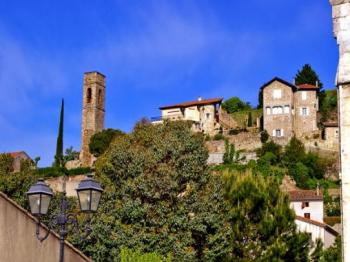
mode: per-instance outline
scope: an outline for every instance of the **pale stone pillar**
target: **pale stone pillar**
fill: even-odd
[[[336,80],[336,83],[338,87],[338,105],[340,137],[340,162],[341,168],[340,172],[341,184],[341,196],[342,218],[342,256],[344,262],[350,262],[350,0],[330,0],[332,7],[333,27],[334,35],[337,40],[339,48],[339,61]]]

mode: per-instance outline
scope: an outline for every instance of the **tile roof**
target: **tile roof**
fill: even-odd
[[[314,85],[308,84],[300,84],[302,85],[297,85],[298,89],[299,90],[315,90],[320,88]]]
[[[181,103],[172,105],[163,106],[158,109],[162,109],[179,108],[184,108],[192,106],[204,105],[221,103],[223,99],[224,98],[214,98],[210,99],[205,99],[192,101],[186,102]]]
[[[288,192],[290,200],[291,201],[302,201],[307,200],[312,201],[323,200],[323,195],[321,190],[319,190],[319,194],[318,195],[316,190],[294,190]]]
[[[296,220],[297,220],[310,224],[318,226],[323,228],[332,234],[336,236],[338,235],[338,232],[330,226],[322,222],[317,221],[310,219],[299,216],[296,216]]]
[[[18,151],[14,152],[11,152],[5,153],[10,155],[14,158],[16,158],[22,155],[24,155],[30,159],[30,158],[26,152],[24,151]]]
[[[339,127],[338,121],[329,121],[327,122],[323,122],[324,127]]]

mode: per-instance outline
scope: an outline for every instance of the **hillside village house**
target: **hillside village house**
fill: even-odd
[[[10,152],[6,154],[8,154],[13,158],[13,162],[12,167],[13,165],[13,171],[15,172],[19,172],[21,169],[21,161],[24,160],[31,160],[31,159],[26,152],[22,151],[17,151],[19,152]]]
[[[297,86],[279,78],[275,77],[270,81],[262,86],[261,89],[263,93],[263,109],[264,128],[276,142],[285,143],[294,135],[298,138],[306,137],[318,132],[317,120],[318,104],[318,86],[306,84]]]
[[[207,134],[212,135],[216,133],[220,130],[219,117],[219,111],[223,98],[218,98],[206,99],[198,98],[198,100],[171,105],[163,106],[159,108],[161,111],[161,117],[151,119],[153,124],[161,123],[162,121],[167,119],[172,120],[186,120],[193,122],[192,130],[196,132],[202,132]]]
[[[328,225],[324,223],[323,218],[324,208],[322,191],[318,190],[295,190],[289,191],[290,207],[295,211],[296,217],[295,222],[299,231],[304,232],[311,234],[311,237],[314,242],[318,239],[321,239],[325,248],[329,247],[334,243],[335,239],[338,234],[335,230]]]

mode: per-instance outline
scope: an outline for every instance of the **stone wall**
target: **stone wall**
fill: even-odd
[[[317,121],[318,101],[317,94],[315,90],[302,90],[294,93],[294,132],[297,137],[300,137],[309,135],[313,132],[318,132]],[[302,115],[302,109],[307,107],[307,115]],[[302,99],[302,93],[305,92],[306,96],[305,100]]]
[[[283,131],[283,137],[291,137],[293,134],[293,118],[292,114],[293,98],[293,92],[292,88],[278,81],[273,81],[270,85],[265,87],[263,91],[263,99],[264,121],[264,129],[268,132],[270,136],[273,136],[273,130],[279,129]],[[289,113],[273,114],[272,111],[274,106],[281,106],[284,111],[284,106],[289,106]],[[274,90],[279,90],[277,89],[281,90],[281,98],[274,98],[273,95]],[[267,107],[270,108],[271,112],[270,114],[267,114]]]
[[[59,239],[58,235],[54,233],[50,233],[48,237],[45,241],[41,242],[37,240],[35,235],[36,229],[36,219],[28,212],[18,205],[4,194],[0,192],[0,262],[55,262],[59,261]],[[81,262],[92,261],[66,241],[64,251],[65,253],[64,258],[64,262]],[[41,227],[40,232],[44,235],[46,228]]]
[[[89,146],[90,140],[92,135],[104,129],[105,100],[105,76],[97,72],[84,73],[83,98],[82,123],[82,138],[80,155],[80,159],[83,166],[91,166],[95,160],[89,151]]]
[[[341,169],[340,173],[341,183],[342,226],[342,249],[343,261],[348,262],[350,261],[350,0],[329,0],[332,5],[333,29],[335,38],[339,47],[339,61],[336,80],[336,83],[338,87],[338,106],[339,116],[340,146],[341,158],[340,165]]]
[[[76,189],[78,186],[81,180],[85,179],[87,177],[84,175],[77,175],[75,176],[70,176],[66,177],[66,192],[68,197],[77,197],[77,194]],[[63,178],[62,176],[60,177],[51,178],[44,181],[51,187],[51,188],[55,193],[58,192],[62,192]]]

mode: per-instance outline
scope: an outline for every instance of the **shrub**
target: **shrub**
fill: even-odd
[[[117,136],[124,135],[122,131],[114,129],[107,129],[93,135],[90,140],[89,149],[91,153],[92,154],[96,157],[97,157],[103,154],[108,148],[113,139]]]
[[[226,110],[229,113],[233,113],[235,112],[244,110],[251,109],[251,106],[247,103],[240,100],[241,99],[237,97],[233,97],[227,100],[222,104],[222,108]]]
[[[262,144],[263,142],[263,144],[267,142],[269,138],[269,135],[267,131],[265,130],[263,130],[260,134],[260,140]]]
[[[217,134],[215,134],[213,138],[213,140],[217,140],[215,141],[220,140],[224,140],[224,138],[223,134],[219,133]]]

